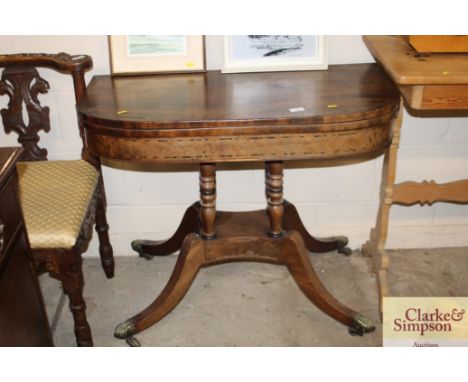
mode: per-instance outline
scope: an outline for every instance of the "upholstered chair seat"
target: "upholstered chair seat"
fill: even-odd
[[[17,166],[19,176],[20,192],[20,198],[31,248],[72,248],[75,244],[82,227],[99,180],[99,172],[90,164],[82,160],[50,161],[20,162]]]

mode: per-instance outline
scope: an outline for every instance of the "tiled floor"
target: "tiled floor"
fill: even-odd
[[[285,268],[275,265],[252,263],[231,263],[203,269],[182,302],[164,319],[149,329],[136,336],[143,346],[380,346],[382,335],[380,323],[375,332],[361,337],[351,337],[346,328],[320,311],[301,292]],[[85,291],[88,319],[92,329],[95,346],[127,346],[125,342],[112,337],[116,325],[140,311],[156,297],[170,276],[177,256],[173,255],[148,261],[136,256],[116,258],[116,277],[111,280],[106,279],[101,269],[99,259],[84,259]],[[468,248],[391,251],[391,261],[388,277],[393,294],[397,296],[465,296],[468,290]],[[312,262],[323,282],[337,299],[379,323],[375,276],[371,273],[369,260],[356,251],[350,258],[334,253],[311,255]],[[65,306],[59,312],[54,338],[55,346],[74,346],[73,321],[65,300]],[[41,281],[50,318],[56,313],[62,293],[58,282],[43,274]]]

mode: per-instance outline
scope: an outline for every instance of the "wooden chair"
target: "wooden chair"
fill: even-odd
[[[18,141],[25,148],[18,168],[20,187],[20,199],[30,243],[38,270],[49,274],[61,281],[64,292],[69,296],[69,304],[74,320],[74,329],[78,346],[93,346],[90,328],[86,318],[83,294],[82,254],[87,248],[92,235],[92,228],[94,221],[100,244],[99,249],[103,268],[107,278],[112,278],[114,274],[113,251],[109,241],[106,214],[106,202],[102,174],[99,159],[89,156],[81,127],[80,134],[83,141],[82,160],[47,161],[47,150],[39,147],[39,131],[50,131],[49,108],[41,106],[38,95],[47,93],[50,85],[38,74],[37,67],[52,69],[62,73],[71,75],[73,79],[76,102],[80,101],[86,92],[84,72],[92,68],[92,58],[86,55],[72,56],[64,53],[54,55],[44,54],[21,54],[0,56],[0,68],[4,68],[0,81],[0,95],[7,95],[9,99],[8,106],[1,110],[3,126],[6,133],[13,131],[19,135]]]

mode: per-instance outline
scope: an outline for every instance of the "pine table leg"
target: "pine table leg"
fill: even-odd
[[[380,314],[382,318],[382,308],[383,298],[390,295],[389,288],[386,275],[386,271],[389,265],[389,258],[385,248],[387,238],[390,208],[393,202],[393,192],[395,183],[397,160],[397,156],[400,138],[403,110],[404,106],[401,100],[399,112],[393,124],[393,135],[392,142],[385,152],[382,173],[379,208],[375,227],[371,231],[369,240],[362,246],[362,251],[366,256],[371,256],[373,265],[373,270],[376,274],[378,286]]]

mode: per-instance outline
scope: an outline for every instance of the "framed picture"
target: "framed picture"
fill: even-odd
[[[322,70],[328,68],[327,45],[326,36],[312,35],[233,35],[224,37],[224,64],[222,73],[277,71],[312,70]]]
[[[200,35],[114,35],[109,37],[109,43],[111,67],[112,75],[127,74],[165,73],[170,72],[199,72],[205,70],[204,36]]]

